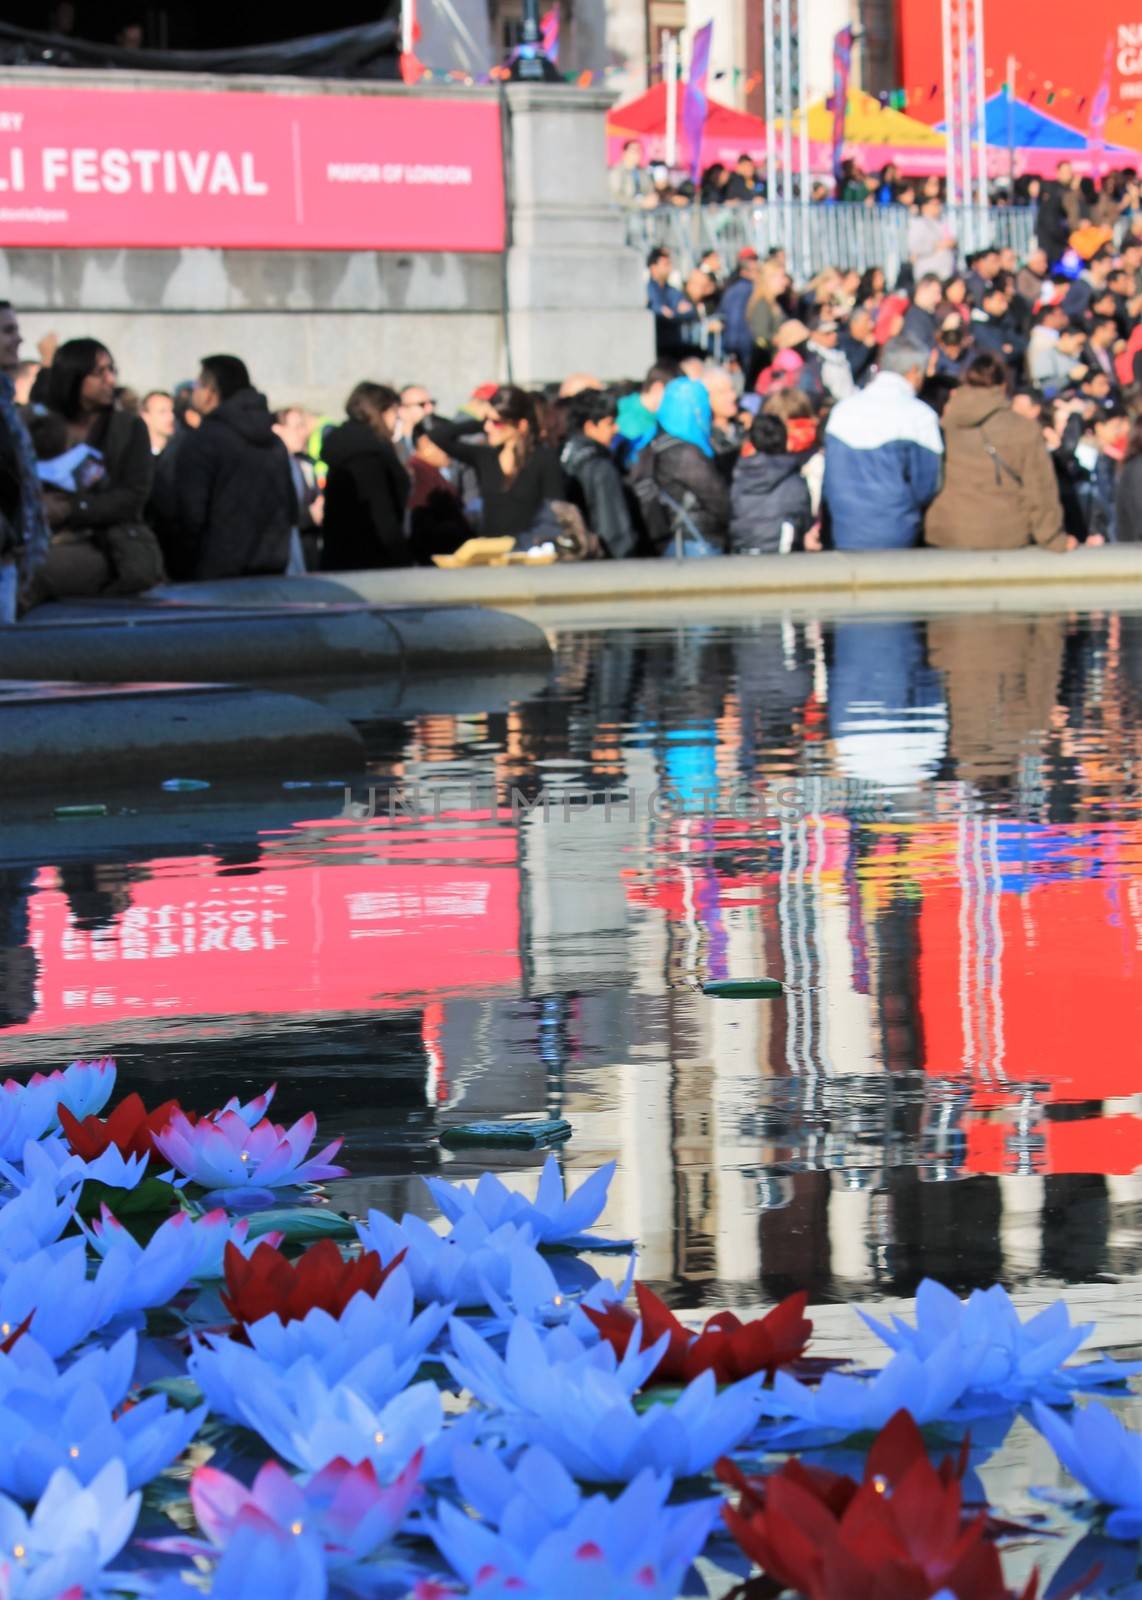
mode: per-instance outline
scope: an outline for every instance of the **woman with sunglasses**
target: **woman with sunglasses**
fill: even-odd
[[[114,586],[116,576],[102,536],[114,527],[140,524],[153,480],[153,458],[146,424],[133,413],[115,408],[117,369],[109,350],[93,338],[77,338],[59,345],[48,371],[43,396],[45,408],[65,421],[69,447],[85,443],[102,456],[102,475],[92,488],[69,493],[50,488],[44,492],[44,510],[52,535],[48,552],[29,585],[28,603],[51,599],[94,596]]]
[[[521,389],[511,385],[498,388],[488,401],[483,421],[484,442],[472,438],[477,425],[470,417],[451,422],[435,417],[427,419],[429,435],[448,455],[472,468],[478,482],[481,507],[481,532],[488,536],[513,536],[521,549],[529,545],[528,534],[534,529],[549,538],[551,531],[544,531],[544,510],[550,503],[565,499],[564,479],[556,451],[541,441],[537,411],[531,396]]]

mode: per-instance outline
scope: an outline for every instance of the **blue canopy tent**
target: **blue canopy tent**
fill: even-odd
[[[1023,100],[1010,98],[1005,86],[985,102],[985,138],[989,146],[1047,150],[1054,152],[1083,151],[1089,146],[1089,136]],[[1107,149],[1112,154],[1136,154],[1108,144]],[[936,131],[946,132],[946,123],[940,122]],[[975,123],[973,116],[972,127],[974,135]]]

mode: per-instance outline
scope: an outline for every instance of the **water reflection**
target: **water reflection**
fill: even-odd
[[[737,624],[562,634],[551,690],[507,709],[373,726],[372,782],[425,793],[427,814],[343,812],[341,795],[315,791],[271,823],[251,804],[223,843],[99,853],[97,829],[63,859],[10,860],[0,871],[0,1046],[6,1066],[60,1061],[83,1050],[114,1051],[131,1085],[204,1105],[272,1075],[281,1079],[283,1115],[317,1104],[325,1128],[349,1136],[350,1204],[424,1208],[412,1172],[443,1159],[431,1136],[443,1122],[526,1112],[566,1115],[577,1129],[566,1160],[576,1170],[620,1159],[607,1225],[643,1243],[643,1274],[686,1304],[810,1289],[815,1298],[911,1290],[926,1272],[960,1286],[1142,1275],[1142,985],[1142,616],[947,615],[931,618],[770,618]],[[783,977],[790,993],[779,1003],[712,1002],[698,991],[703,978],[762,973]],[[213,797],[203,802],[201,838],[223,836]],[[533,1183],[534,1158],[504,1161]]]

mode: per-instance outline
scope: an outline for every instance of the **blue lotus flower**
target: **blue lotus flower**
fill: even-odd
[[[76,1347],[116,1315],[125,1279],[118,1268],[89,1280],[84,1239],[63,1239],[15,1262],[0,1261],[0,1325],[19,1326],[31,1313],[33,1334],[50,1356],[57,1357]]]
[[[15,1261],[24,1259],[58,1240],[74,1215],[79,1188],[71,1188],[60,1200],[54,1169],[50,1162],[38,1167],[33,1157],[33,1172],[26,1186],[0,1207],[0,1275]]]
[[[444,1416],[439,1389],[431,1382],[417,1383],[379,1408],[345,1384],[326,1385],[313,1361],[306,1358],[291,1368],[285,1378],[263,1364],[258,1374],[247,1371],[250,1385],[232,1395],[240,1420],[260,1435],[277,1455],[305,1472],[317,1472],[339,1457],[352,1465],[369,1460],[383,1480],[391,1481],[422,1447],[426,1450],[424,1476],[430,1475],[430,1449],[444,1434]]]
[[[87,1161],[72,1152],[62,1138],[50,1136],[38,1142],[30,1142],[24,1146],[22,1167],[0,1159],[0,1173],[16,1191],[21,1192],[34,1182],[47,1177],[54,1183],[57,1195],[65,1195],[86,1181],[99,1181],[109,1188],[134,1189],[141,1183],[147,1171],[149,1156],[124,1156],[113,1144],[95,1160]],[[173,1178],[173,1172],[161,1176]]]
[[[608,1344],[585,1350],[568,1330],[558,1329],[545,1340],[533,1325],[519,1317],[512,1326],[503,1359],[465,1324],[454,1318],[449,1326],[455,1355],[444,1357],[452,1376],[484,1403],[506,1412],[505,1428],[515,1441],[546,1447],[579,1480],[603,1483],[630,1481],[645,1469],[684,1477],[704,1471],[720,1456],[735,1448],[754,1429],[760,1413],[764,1376],[748,1379],[718,1392],[712,1372],[706,1372],[685,1388],[672,1404],[653,1404],[640,1413],[630,1401],[632,1376],[644,1382],[662,1355],[665,1339],[632,1359],[629,1346],[620,1364]]]
[[[784,1419],[776,1431],[766,1435],[769,1445],[797,1442],[838,1440],[855,1433],[879,1431],[898,1410],[906,1409],[920,1425],[945,1419],[961,1399],[973,1369],[953,1337],[922,1358],[905,1350],[869,1378],[828,1372],[817,1387],[808,1387],[781,1370],[775,1376],[773,1390],[765,1395],[760,1408],[768,1418]]]
[[[964,1400],[971,1406],[990,1400],[1001,1406],[1020,1404],[1036,1398],[1052,1404],[1070,1405],[1075,1391],[1122,1383],[1142,1366],[1103,1360],[1065,1369],[1061,1364],[1083,1344],[1094,1329],[1094,1323],[1072,1326],[1065,1301],[1059,1300],[1023,1324],[1006,1290],[997,1285],[985,1291],[974,1291],[965,1303],[934,1280],[924,1280],[917,1291],[915,1328],[894,1316],[891,1329],[862,1312],[865,1322],[893,1351],[908,1351],[923,1361],[950,1340],[956,1341],[969,1368]]]
[[[228,1241],[246,1253],[260,1241],[248,1241],[249,1220],[232,1221],[221,1208],[196,1219],[180,1211],[162,1223],[143,1247],[104,1205],[100,1220],[83,1229],[91,1245],[105,1263],[106,1271],[121,1279],[123,1286],[116,1300],[115,1315],[163,1306],[192,1281],[221,1278],[223,1253]]]
[[[136,1524],[141,1496],[137,1493],[128,1494],[125,1468],[120,1460],[111,1460],[85,1484],[64,1468],[53,1473],[30,1517],[10,1499],[0,1494],[0,1592],[6,1600],[58,1600],[66,1594],[98,1595],[118,1586],[104,1568],[119,1554]]]
[[[557,1599],[578,1600],[585,1594],[631,1593],[657,1600],[674,1600],[690,1566],[702,1548],[721,1507],[721,1499],[708,1499],[672,1509],[665,1506],[673,1481],[644,1469],[614,1501],[602,1495],[585,1498],[556,1458],[542,1448],[527,1449],[513,1472],[489,1452],[465,1446],[454,1453],[454,1471],[460,1495],[475,1517],[444,1501],[427,1528],[442,1554],[469,1586],[502,1580],[510,1588]]]
[[[376,1250],[385,1264],[401,1253],[419,1303],[446,1302],[461,1308],[487,1307],[495,1297],[500,1303],[511,1302],[513,1280],[528,1297],[550,1285],[552,1302],[559,1289],[549,1269],[537,1252],[531,1228],[504,1223],[493,1229],[474,1211],[462,1217],[446,1234],[437,1233],[425,1220],[406,1213],[399,1224],[381,1212],[370,1210],[365,1224],[358,1224],[357,1231],[365,1250]]]
[[[325,1386],[346,1385],[374,1407],[382,1406],[408,1386],[453,1308],[434,1304],[416,1316],[412,1283],[402,1264],[390,1273],[375,1297],[357,1293],[338,1319],[318,1307],[301,1319],[284,1323],[274,1314],[246,1326],[247,1347],[223,1336],[211,1335],[190,1356],[189,1369],[214,1412],[241,1421],[237,1397],[259,1386],[291,1388],[293,1371],[304,1361],[316,1370]]]
[[[34,1388],[12,1388],[0,1400],[0,1437],[5,1443],[0,1455],[0,1491],[26,1503],[42,1495],[53,1473],[62,1467],[87,1484],[110,1460],[122,1460],[130,1488],[146,1484],[185,1450],[207,1414],[204,1406],[192,1411],[168,1410],[164,1396],[151,1396],[114,1417],[105,1395],[95,1381],[76,1384],[60,1407]]]
[[[61,1103],[79,1117],[96,1113],[107,1103],[114,1088],[117,1068],[111,1059],[95,1061],[75,1061],[67,1068],[45,1076],[37,1073],[24,1083],[10,1079],[0,1085],[0,1158],[9,1161],[20,1160],[27,1142],[39,1139],[59,1126],[57,1111]]]
[[[542,1170],[535,1202],[505,1185],[499,1177],[487,1171],[481,1175],[473,1188],[432,1177],[423,1179],[444,1216],[453,1224],[470,1215],[478,1215],[492,1232],[506,1223],[529,1227],[537,1244],[586,1248],[610,1241],[584,1231],[599,1217],[606,1203],[608,1188],[615,1171],[615,1161],[609,1162],[583,1182],[571,1197],[565,1195],[563,1178],[556,1157],[549,1155]]]
[[[1112,1538],[1142,1540],[1142,1434],[1130,1431],[1106,1407],[1094,1402],[1076,1411],[1069,1423],[1040,1402],[1031,1403],[1035,1425],[1048,1441],[1066,1471],[1086,1487],[1098,1502],[1112,1508],[1104,1527]]]
[[[62,1410],[75,1391],[85,1386],[96,1388],[111,1409],[118,1407],[128,1393],[136,1366],[137,1340],[134,1332],[127,1332],[111,1347],[93,1349],[65,1368],[60,1368],[30,1333],[22,1337],[8,1354],[0,1353],[0,1401],[13,1392],[36,1395],[51,1407]]]

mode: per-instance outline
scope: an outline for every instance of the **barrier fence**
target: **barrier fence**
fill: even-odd
[[[803,206],[797,202],[775,205],[662,207],[651,211],[633,211],[628,214],[628,243],[644,254],[656,245],[668,245],[681,268],[688,272],[708,249],[717,249],[727,264],[733,264],[740,250],[751,245],[763,256],[778,245],[786,250],[792,276],[803,282],[828,265],[862,270],[879,264],[893,285],[903,264],[909,260],[908,227],[911,214],[907,207],[833,203]],[[1035,207],[987,207],[958,205],[945,208],[949,231],[957,238],[961,263],[966,252],[988,245],[1014,248],[1022,260],[1034,246]]]

